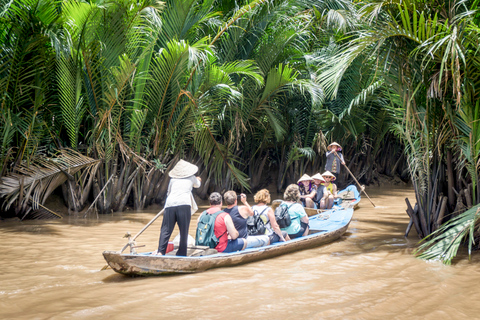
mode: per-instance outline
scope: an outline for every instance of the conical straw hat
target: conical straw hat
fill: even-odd
[[[320,180],[324,182],[326,182],[322,175],[318,173],[316,174],[311,177],[312,179],[316,179]]]
[[[340,148],[342,147],[336,142],[332,142],[331,144],[326,147],[328,148],[326,149],[331,150],[331,147],[335,145],[336,146]]]
[[[184,160],[180,160],[175,166],[169,173],[170,178],[185,178],[193,175],[198,171],[198,167]]]
[[[326,172],[322,173],[322,176],[325,176],[323,177],[328,176],[333,178],[332,182],[333,181],[336,180],[335,174],[334,176],[330,171],[324,171]]]
[[[309,175],[305,174],[296,182],[299,183],[302,181],[311,181],[312,179]]]

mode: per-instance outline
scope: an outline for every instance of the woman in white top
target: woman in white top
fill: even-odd
[[[260,215],[266,227],[266,233],[269,237],[269,244],[281,241],[285,241],[290,240],[287,233],[282,231],[278,225],[276,221],[274,212],[271,207],[268,206],[271,200],[270,194],[267,189],[263,189],[254,194],[254,200],[257,204],[251,208],[255,215]]]
[[[188,234],[191,216],[198,208],[193,198],[192,189],[200,187],[201,183],[201,178],[193,175],[198,171],[198,167],[181,159],[169,173],[171,179],[169,184],[166,202],[164,207],[165,211],[162,223],[158,249],[154,254],[158,254],[165,255],[169,239],[176,223],[178,223],[180,234],[180,239],[179,248],[176,254],[178,256],[186,256],[187,248]]]

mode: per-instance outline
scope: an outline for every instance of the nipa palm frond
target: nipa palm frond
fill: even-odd
[[[38,210],[39,204],[43,204],[49,195],[60,185],[77,172],[85,168],[98,165],[101,161],[84,156],[79,153],[69,149],[62,149],[57,157],[52,158],[44,157],[40,157],[27,164],[25,163],[17,167],[17,172],[8,175],[1,178],[0,183],[0,196],[5,198],[4,206],[7,210],[15,201],[19,201],[17,207],[24,211],[28,206]]]
[[[466,240],[468,241],[469,256],[471,253],[472,247],[474,243],[474,234],[476,229],[477,231],[480,215],[480,205],[477,205],[454,218],[450,220],[425,239],[424,241],[415,252],[418,257],[427,260],[439,260],[448,265],[451,264],[452,259],[455,257],[461,244]]]

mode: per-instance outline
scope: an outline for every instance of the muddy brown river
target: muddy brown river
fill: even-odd
[[[216,269],[196,274],[160,277],[133,278],[117,274],[110,269],[99,271],[106,264],[101,253],[105,250],[120,250],[127,241],[123,237],[126,231],[136,234],[157,212],[126,213],[86,218],[66,218],[52,221],[0,222],[0,258],[0,319],[270,319],[480,319],[480,255],[475,253],[472,260],[460,259],[451,266],[445,266],[438,262],[426,262],[415,258],[412,254],[418,240],[413,230],[407,240],[403,236],[408,223],[404,198],[408,197],[414,202],[413,190],[403,187],[367,188],[376,208],[364,197],[355,213],[347,233],[338,241],[316,248],[236,267]],[[156,250],[161,218],[136,240],[137,244],[146,246],[139,251]],[[194,236],[194,223],[189,233]]]

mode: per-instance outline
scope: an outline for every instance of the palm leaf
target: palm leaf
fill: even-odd
[[[7,209],[16,201],[18,201],[17,207],[24,211],[29,207],[34,209],[38,209],[39,203],[43,205],[48,196],[58,187],[77,172],[85,168],[89,168],[93,166],[98,166],[101,160],[96,160],[82,155],[70,149],[64,149],[59,151],[58,155],[52,158],[44,157],[35,158],[30,164],[24,163],[17,168],[17,172],[8,175],[1,178],[0,187],[0,197],[5,197],[4,208]]]
[[[83,102],[83,98],[80,94],[83,82],[79,70],[78,66],[72,58],[62,55],[58,60],[59,65],[58,70],[58,81],[59,99],[62,112],[62,119],[67,131],[70,142],[71,149],[76,149],[78,144],[78,138],[80,131],[81,123],[86,110]]]
[[[444,224],[427,238],[423,240],[423,242],[415,252],[417,257],[428,260],[434,259],[439,260],[448,265],[452,262],[453,258],[457,255],[458,250],[461,244],[467,241],[470,255],[474,241],[474,233],[478,226],[480,215],[480,205],[477,205],[461,214]]]

